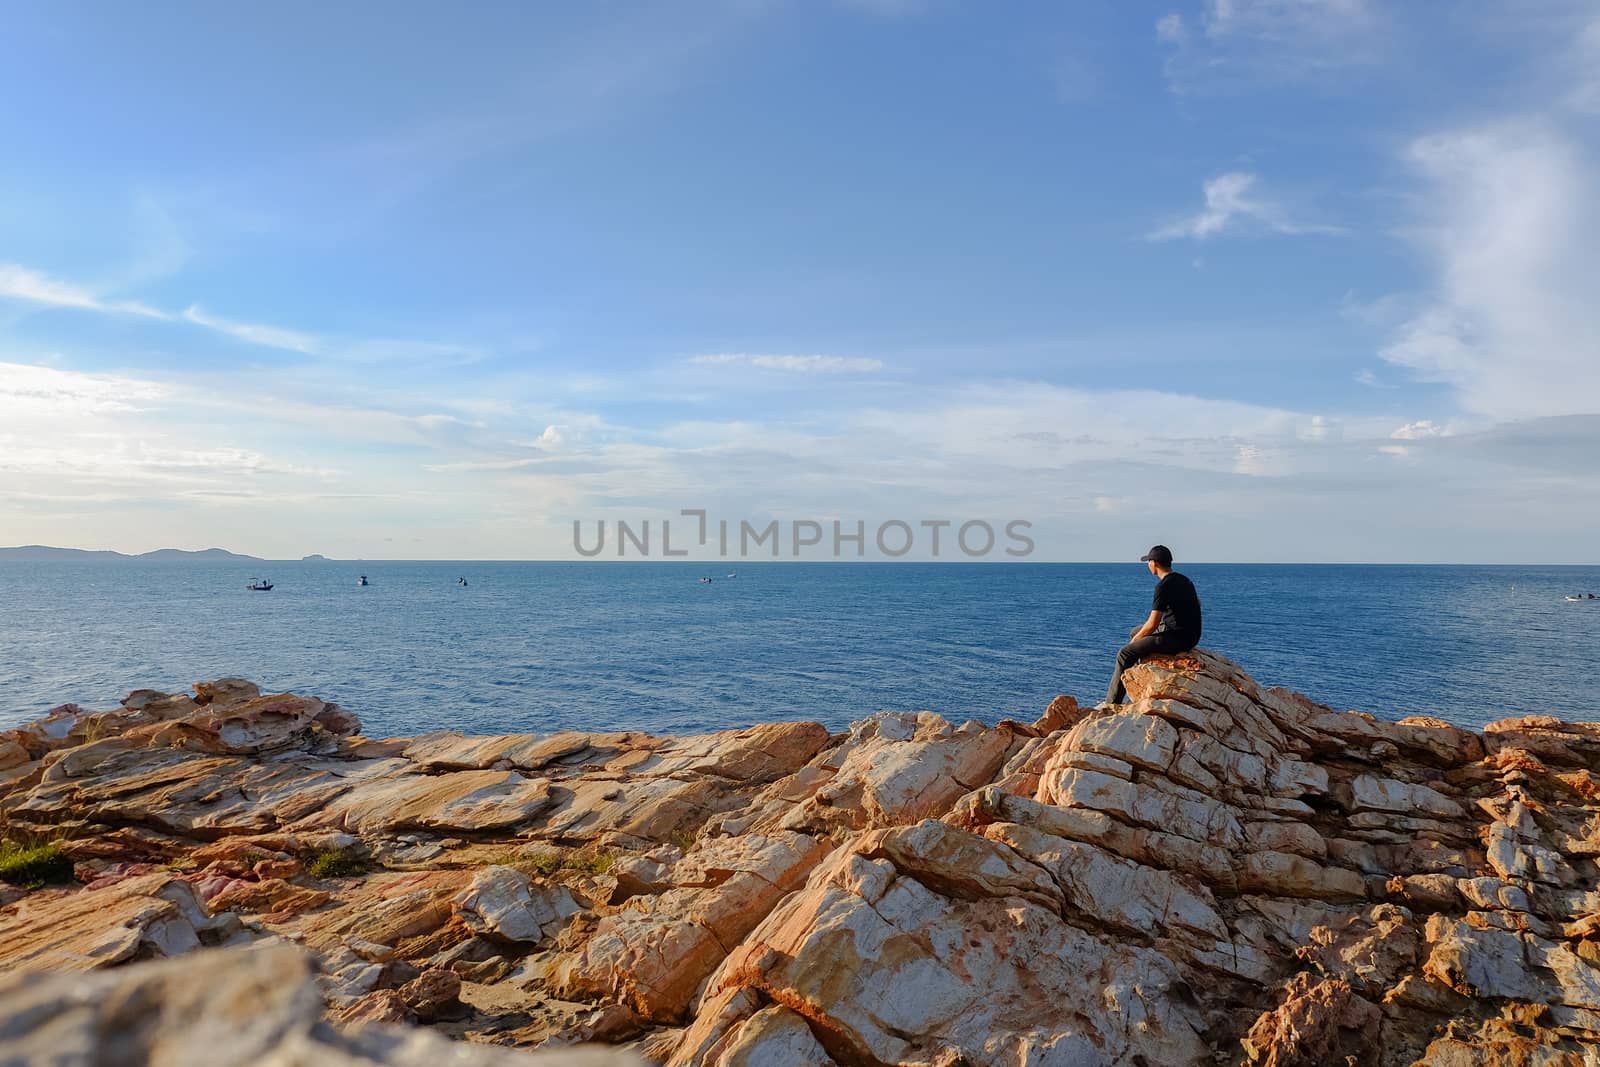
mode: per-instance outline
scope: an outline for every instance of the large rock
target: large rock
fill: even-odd
[[[852,725],[848,737],[772,787],[748,809],[722,818],[717,825],[728,833],[779,829],[811,833],[848,831],[908,824],[946,812],[964,794],[990,781],[1002,765],[1015,736],[1008,730],[990,729],[974,721],[957,727],[933,713],[885,713]]]
[[[641,1017],[658,1021],[680,1021],[702,981],[787,893],[796,888],[829,849],[808,835],[785,833],[708,840],[688,855],[665,866],[646,889],[600,920],[583,944],[551,961],[545,972],[548,988],[559,996],[578,999],[615,997],[630,1005]]]
[[[633,732],[366,740],[335,706],[230,680],[197,686],[194,697],[141,691],[107,712],[66,706],[0,737],[0,821],[12,835],[61,837],[84,888],[6,888],[0,896],[0,968],[107,971],[109,983],[143,957],[198,953],[234,940],[297,941],[321,960],[316,989],[343,1023],[408,1019],[471,1041],[539,1047],[588,1040],[634,1044],[654,1062],[721,1067],[797,1064],[1163,1064],[1579,1065],[1600,1061],[1600,726],[1527,716],[1472,733],[1433,719],[1380,720],[1258,685],[1236,664],[1200,650],[1146,661],[1125,672],[1132,705],[1088,707],[1060,697],[1037,723],[957,724],[930,713],[883,713],[832,736],[817,723],[782,723],[675,739]],[[319,1029],[314,1046],[275,1044],[274,1064],[311,1046],[328,1063],[375,1054]],[[52,1039],[100,1032],[99,1008],[67,1011]]]
[[[296,823],[300,828],[334,828],[357,834],[418,829],[475,832],[501,830],[527,824],[556,804],[549,781],[530,779],[515,771],[476,770],[434,775],[407,773],[388,778],[369,778]]]
[[[455,898],[453,904],[469,929],[509,941],[537,943],[556,934],[566,920],[580,910],[570,891],[561,886],[531,886],[527,874],[508,867],[492,866],[476,872],[469,888]]]
[[[67,971],[108,966],[137,958],[168,957],[186,954],[206,944],[220,944],[240,932],[237,918],[227,913],[212,915],[188,883],[164,872],[124,880],[104,889],[41,891],[0,912],[0,968]]]
[[[929,1062],[1106,1064],[1138,1062],[1197,1063],[1210,1054],[1201,1033],[1204,1023],[1176,968],[1162,952],[1084,930],[1026,896],[990,895],[972,883],[931,888],[889,858],[873,859],[844,848],[750,935],[710,980],[703,1007],[673,1064],[695,1063],[693,1049],[723,1041],[729,1032],[761,1023],[756,1014],[714,1010],[723,1000],[748,990],[744,1003],[778,1002],[812,1020],[830,1035],[836,1061],[879,1063]],[[953,844],[940,834],[924,840],[903,837],[883,853],[912,855],[933,848],[907,866],[934,866]],[[999,870],[1016,865],[978,838],[971,845],[1006,883]]]

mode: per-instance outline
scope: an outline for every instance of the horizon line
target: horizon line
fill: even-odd
[[[1074,565],[1095,566],[1140,563],[1137,559],[946,558],[924,557],[876,558],[811,558],[691,557],[681,558],[639,557],[578,558],[564,557],[331,557],[316,552],[297,557],[272,558],[215,547],[188,549],[166,547],[139,552],[32,544],[0,547],[0,563],[46,562],[50,561],[5,559],[4,553],[34,549],[63,552],[116,555],[129,562],[139,562],[143,556],[172,552],[193,554],[220,553],[242,557],[237,563],[288,564],[317,563],[454,563],[505,564],[516,563],[722,565],[744,566],[805,564],[878,565],[921,564],[962,565]],[[1223,566],[1387,566],[1600,568],[1600,562],[1566,563],[1520,561],[1300,560],[1207,559],[1174,561],[1177,565]]]

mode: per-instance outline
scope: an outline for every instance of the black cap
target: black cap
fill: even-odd
[[[1174,559],[1170,550],[1165,545],[1156,545],[1150,549],[1148,553],[1140,557],[1140,562],[1148,562],[1152,561],[1165,568],[1170,568]]]

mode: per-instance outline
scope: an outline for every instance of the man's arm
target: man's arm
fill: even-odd
[[[1149,635],[1156,630],[1160,622],[1161,614],[1160,610],[1152,610],[1144,624],[1133,631],[1130,636],[1130,640],[1136,640]]]

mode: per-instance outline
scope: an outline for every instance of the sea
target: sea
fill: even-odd
[[[409,735],[443,728],[478,733],[614,730],[684,733],[811,718],[835,730],[880,710],[931,710],[955,721],[1035,718],[1060,692],[1090,703],[1102,700],[1114,654],[1148,612],[1153,580],[1141,564],[545,562],[305,562],[262,564],[159,562],[0,563],[0,728],[32,719],[61,703],[108,708],[135,687],[185,692],[193,681],[232,675],[253,679],[266,690],[312,694],[356,712],[370,736]],[[1195,564],[1179,567],[1196,582],[1205,608],[1204,646],[1236,661],[1264,684],[1289,686],[1335,708],[1364,710],[1386,719],[1428,714],[1468,727],[1529,712],[1600,721],[1600,600],[1568,603],[1565,596],[1600,592],[1600,567]],[[246,590],[256,576],[275,583],[270,593]]]

